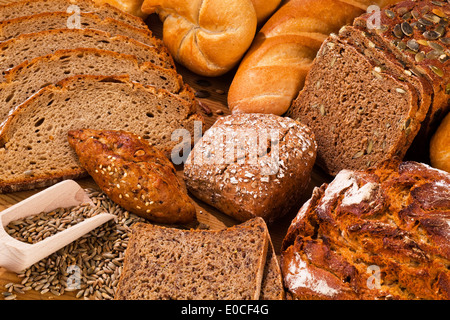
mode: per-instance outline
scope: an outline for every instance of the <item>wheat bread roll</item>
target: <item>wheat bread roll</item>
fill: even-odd
[[[430,146],[430,157],[431,165],[436,168],[449,172],[450,172],[450,114],[448,114],[441,123],[431,139]]]
[[[250,0],[231,0],[226,2],[217,0],[193,1],[171,0],[145,0],[142,6],[142,11],[149,14],[157,12],[163,22],[163,40],[171,53],[174,59],[195,73],[205,76],[219,76],[230,70],[237,64],[251,44],[256,31],[257,20],[255,10]]]

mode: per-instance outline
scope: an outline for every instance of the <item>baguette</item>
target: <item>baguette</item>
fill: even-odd
[[[353,19],[365,12],[366,8],[372,3],[382,7],[399,1],[398,0],[291,0],[283,3],[257,34],[248,52],[242,61],[231,84],[228,95],[228,106],[233,113],[239,112],[252,113],[270,113],[282,116],[287,110],[291,103],[303,86],[306,75],[310,69],[313,60],[322,43],[330,33],[336,33],[343,26],[351,23]]]

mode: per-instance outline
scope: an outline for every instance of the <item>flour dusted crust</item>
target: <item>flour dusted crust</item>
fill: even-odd
[[[185,179],[188,190],[201,200],[213,206],[236,219],[244,221],[257,216],[262,217],[267,221],[272,221],[288,212],[299,199],[310,181],[310,174],[315,161],[316,145],[312,131],[302,124],[291,119],[273,115],[263,114],[237,114],[219,118],[196,145],[187,159],[184,170]]]
[[[311,198],[303,206],[291,224],[282,245],[281,264],[285,286],[295,299],[450,299],[450,272],[448,268],[450,260],[450,174],[416,162],[383,164],[379,169],[364,171],[342,170],[330,184],[315,189]]]

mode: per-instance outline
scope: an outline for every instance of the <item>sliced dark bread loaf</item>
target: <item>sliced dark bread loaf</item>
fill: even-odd
[[[148,62],[140,63],[134,56],[121,54],[115,52],[90,48],[78,48],[80,49],[61,50],[49,55],[38,57],[30,61],[26,61],[6,73],[4,82],[0,84],[0,121],[1,123],[12,109],[22,103],[44,86],[57,83],[65,78],[77,75],[99,75],[103,76],[128,75],[131,81],[153,86],[159,89],[163,89],[175,94],[179,94],[189,100],[193,99],[189,93],[191,91],[188,85],[184,84],[181,76],[172,69],[165,69]]]
[[[262,218],[255,218],[257,222],[251,226],[239,225],[221,230],[183,230],[142,223],[133,224],[130,240],[125,255],[124,266],[115,296],[116,300],[243,300],[255,300],[259,299],[268,243],[267,228]]]
[[[55,29],[36,33],[24,34],[10,40],[0,43],[0,69],[3,73],[0,77],[0,81],[4,81],[4,71],[15,67],[24,61],[33,59],[37,57],[53,53],[58,50],[66,49],[87,48],[94,48],[112,51],[125,54],[134,55],[140,63],[145,62],[151,62],[158,66],[165,68],[175,68],[174,63],[172,58],[166,49],[157,47],[151,47],[140,42],[127,37],[118,35],[112,36],[108,33],[102,31],[89,29]]]
[[[94,12],[102,18],[112,18],[126,23],[138,28],[145,29],[149,29],[142,19],[127,13],[108,4],[97,4],[93,1],[89,0],[22,0],[9,3],[0,7],[0,21],[2,21],[37,14],[44,12],[67,12],[70,6],[74,5],[78,6],[80,12]],[[73,9],[70,13],[76,13]]]
[[[48,30],[69,28],[67,22],[71,14],[64,12],[46,12],[29,16],[20,17],[13,19],[0,22],[0,41],[5,41],[17,37],[22,34],[33,33]],[[118,20],[109,17],[102,19],[95,13],[80,13],[80,21],[81,29],[94,29],[104,31],[114,35],[123,35],[151,46],[163,46],[162,41],[155,37],[150,30],[146,29],[137,28]]]
[[[81,128],[122,130],[131,132],[141,136],[163,152],[170,158],[172,149],[181,142],[172,140],[172,133],[178,129],[187,130],[193,142],[195,121],[202,121],[202,117],[197,113],[194,105],[164,90],[160,90],[129,81],[127,77],[78,76],[68,78],[56,85],[46,86],[18,107],[0,127],[0,192],[10,192],[48,186],[67,177],[73,179],[87,175],[79,163],[75,153],[70,147],[67,140],[68,130]]]
[[[260,300],[285,300],[285,292],[284,288],[282,275],[278,259],[271,238],[270,233],[268,233],[268,241],[269,241],[262,281],[261,286]],[[251,219],[241,223],[241,226],[246,226],[255,227],[262,222],[258,219]]]
[[[427,78],[433,89],[433,102],[426,120],[423,124],[423,131],[427,139],[433,133],[442,118],[449,110],[450,88],[450,79],[449,75],[450,39],[448,33],[448,26],[450,14],[450,4],[446,1],[423,0],[419,1],[404,1],[380,11],[380,28],[367,28],[367,20],[371,19],[369,14],[365,14],[355,20],[354,25],[369,34],[376,45],[391,53],[404,65],[414,73]]]
[[[370,167],[386,159],[403,156],[420,126],[417,116],[419,98],[415,88],[409,83],[398,79],[375,65],[355,48],[340,40],[336,35],[332,35],[324,42],[306,79],[305,86],[293,104],[288,115],[309,126],[314,132],[318,146],[317,155],[317,163],[329,173],[334,175],[344,168],[358,169]]]

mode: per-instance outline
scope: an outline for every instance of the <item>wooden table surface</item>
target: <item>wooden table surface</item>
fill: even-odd
[[[182,75],[184,80],[198,93],[198,99],[205,108],[202,112],[205,120],[206,129],[210,127],[219,116],[230,114],[226,104],[227,91],[232,80],[235,70],[233,70],[223,76],[214,78],[208,78],[199,76],[178,65],[177,70]],[[310,184],[303,197],[298,203],[298,207],[290,213],[269,225],[269,229],[275,248],[278,254],[284,236],[291,221],[302,204],[309,198],[314,187],[330,180],[331,179],[319,169],[315,167],[312,175]],[[197,207],[197,215],[199,222],[206,224],[212,229],[219,229],[233,225],[239,222],[219,212],[208,205],[193,198]],[[0,194],[0,211],[1,211],[41,190],[28,191],[5,194]],[[75,299],[75,293],[68,292],[61,296],[55,296],[49,293],[43,294],[33,290],[29,290],[24,294],[18,294],[16,299],[21,300],[50,299]],[[4,291],[4,285],[10,282],[21,282],[15,273],[9,272],[0,266],[0,292]],[[157,36],[161,34],[161,25],[154,15],[145,21],[147,21],[151,29]],[[86,178],[77,181],[82,187],[89,187],[98,188],[91,178]],[[179,168],[178,173],[182,182],[182,168]],[[5,3],[11,0],[0,0],[0,3]],[[207,108],[211,112],[205,112]],[[0,299],[4,299],[1,294]]]

